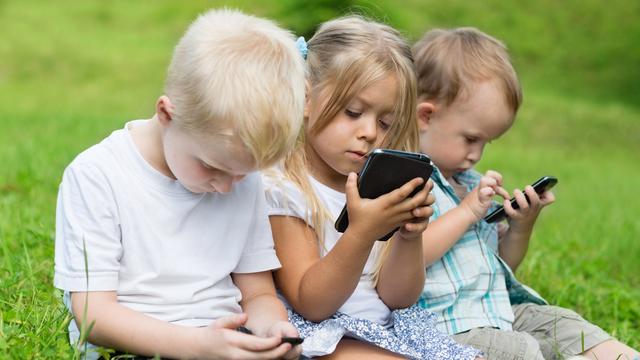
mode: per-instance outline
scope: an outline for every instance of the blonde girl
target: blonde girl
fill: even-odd
[[[371,150],[378,147],[417,151],[417,128],[415,119],[416,81],[410,48],[395,29],[355,16],[349,16],[324,23],[306,46],[308,70],[304,125],[298,139],[297,148],[280,167],[264,174],[276,250],[283,267],[275,273],[276,283],[290,310],[290,319],[305,339],[302,350],[305,356],[392,358],[474,359],[479,351],[458,344],[433,328],[433,316],[413,305],[422,290],[425,273],[422,257],[421,233],[426,228],[431,211],[430,183],[413,197],[408,195],[424,181],[415,178],[401,187],[376,199],[361,199],[357,190],[357,175]],[[346,201],[350,223],[345,233],[338,233],[332,225]],[[401,227],[386,244],[376,240],[397,227]]]

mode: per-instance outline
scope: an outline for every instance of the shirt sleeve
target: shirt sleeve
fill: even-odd
[[[311,226],[309,207],[303,193],[294,183],[287,179],[283,175],[273,174],[269,174],[262,177],[264,184],[269,216],[293,216],[301,219]]]
[[[253,205],[253,212],[249,229],[249,238],[239,262],[233,272],[236,273],[250,273],[267,271],[279,268],[281,266],[275,252],[272,234],[268,216],[268,209],[262,184],[260,177],[256,174],[253,186],[255,195]]]
[[[118,275],[122,250],[120,235],[119,219],[113,191],[106,176],[94,163],[72,163],[64,172],[58,195],[56,214],[55,263],[54,286],[67,291],[103,291],[116,290],[118,285]]]

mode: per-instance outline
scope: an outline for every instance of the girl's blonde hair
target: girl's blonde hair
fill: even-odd
[[[255,161],[257,168],[265,168],[280,160],[293,146],[301,125],[304,103],[304,83],[305,79],[304,60],[296,47],[293,35],[269,20],[247,15],[235,10],[222,9],[207,12],[194,21],[176,46],[166,80],[165,91],[175,107],[173,117],[177,124],[194,134],[211,137],[213,133],[227,139],[231,136],[238,136]]]
[[[506,102],[515,115],[522,102],[522,89],[516,73],[510,61],[506,46],[499,40],[475,28],[469,27],[448,30],[436,29],[427,32],[413,47],[418,77],[418,96],[422,99],[429,99],[440,101],[446,105],[450,105],[461,94],[468,90],[470,81],[498,80],[502,88]]]
[[[322,204],[312,187],[308,177],[309,171],[305,151],[305,129],[312,136],[323,130],[347,105],[352,98],[369,86],[391,75],[396,78],[398,87],[394,110],[394,120],[383,142],[384,147],[408,151],[418,151],[418,132],[416,118],[416,78],[411,49],[398,31],[386,25],[366,19],[360,16],[351,15],[323,23],[308,43],[307,67],[309,88],[307,96],[328,96],[313,127],[308,129],[303,128],[299,134],[295,150],[286,157],[284,163],[284,175],[299,187],[305,196],[308,204],[307,223],[313,227],[320,246],[324,248],[324,224],[330,220],[335,220]]]

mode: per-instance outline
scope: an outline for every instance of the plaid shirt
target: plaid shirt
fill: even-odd
[[[466,232],[442,258],[427,268],[426,282],[418,304],[438,315],[438,328],[442,331],[451,334],[456,334],[480,327],[492,327],[511,331],[514,318],[511,304],[530,302],[541,304],[547,304],[537,293],[517,281],[508,265],[498,255],[498,242],[497,225],[479,221],[470,227]],[[432,178],[434,185],[433,193],[436,199],[432,221],[458,205],[460,200],[451,186],[438,170],[434,168]],[[470,191],[479,183],[481,175],[473,170],[470,170],[454,175],[456,181]]]

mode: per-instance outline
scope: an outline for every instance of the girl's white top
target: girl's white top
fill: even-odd
[[[338,311],[353,317],[367,319],[385,326],[390,326],[390,310],[379,297],[372,279],[378,253],[382,250],[384,243],[378,241],[374,246],[360,277],[359,283],[353,293]],[[267,202],[270,206],[269,215],[274,216],[287,215],[299,218],[311,226],[310,211],[303,193],[294,183],[284,178],[280,169],[273,169],[263,175]],[[335,230],[334,223],[346,202],[346,195],[324,185],[311,176],[309,176],[313,189],[320,200],[332,216],[324,225],[324,248],[319,248],[321,256],[326,255],[336,244],[342,234]],[[326,290],[331,293],[331,288]]]

